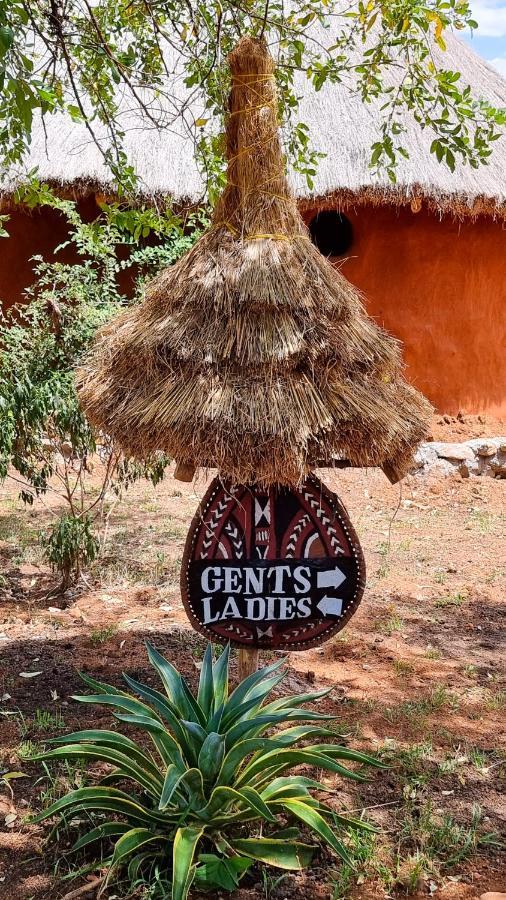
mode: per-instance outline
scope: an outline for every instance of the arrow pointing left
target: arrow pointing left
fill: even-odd
[[[325,595],[317,605],[318,610],[324,615],[329,615],[339,617],[342,613],[343,600],[340,598],[330,597]]]

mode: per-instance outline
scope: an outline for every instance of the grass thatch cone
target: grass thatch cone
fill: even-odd
[[[165,270],[147,288],[143,303],[125,312],[102,331],[92,353],[79,374],[80,395],[90,420],[117,440],[126,452],[142,458],[162,449],[185,466],[217,467],[222,477],[237,483],[251,482],[297,484],[318,461],[340,455],[355,465],[381,465],[393,481],[402,476],[410,465],[412,452],[426,431],[430,408],[425,399],[402,379],[399,344],[365,315],[359,292],[313,247],[286,182],[278,132],[273,62],[262,42],[244,37],[230,56],[232,87],[227,128],[228,184],[215,209],[212,227],[178,263]]]

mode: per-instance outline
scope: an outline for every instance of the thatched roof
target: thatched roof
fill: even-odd
[[[339,456],[356,465],[381,465],[393,480],[403,475],[410,464],[412,452],[424,434],[430,412],[428,402],[402,379],[399,344],[365,315],[359,292],[313,247],[286,182],[276,119],[276,94],[272,60],[262,42],[244,37],[230,57],[232,87],[227,125],[228,184],[214,212],[212,227],[177,264],[165,270],[147,287],[145,299],[106,327],[79,378],[81,399],[91,421],[115,438],[126,452],[143,458],[161,449],[188,466],[216,467],[223,477],[237,483],[252,482],[297,484],[319,460]]]
[[[391,185],[386,175],[374,175],[369,166],[372,143],[378,139],[381,118],[380,103],[365,104],[344,85],[326,84],[317,94],[301,73],[296,84],[301,99],[299,119],[309,126],[312,145],[327,156],[320,161],[312,192],[301,176],[290,175],[291,186],[300,201],[326,197],[342,205],[352,202],[380,202],[409,203],[413,196],[423,197],[431,207],[464,215],[483,213],[506,216],[506,139],[497,140],[489,165],[476,169],[458,164],[453,174],[429,152],[433,136],[428,129],[423,132],[407,113],[404,122],[407,129],[403,141],[410,154],[409,160],[399,160],[396,185]],[[192,140],[178,122],[158,133],[150,122],[125,107],[119,120],[126,133],[126,150],[140,177],[141,191],[146,195],[168,194],[179,200],[198,200],[202,195],[203,185],[194,161]],[[111,177],[85,126],[56,115],[46,117],[44,130],[40,124],[35,124],[31,151],[26,164],[27,171],[38,166],[42,179],[61,187],[87,191],[90,187],[107,190]],[[441,66],[461,72],[463,83],[469,83],[475,96],[485,98],[495,106],[506,107],[506,80],[467,45],[450,33],[446,36],[447,52],[439,55]],[[175,74],[170,90],[182,99],[188,97],[176,62],[172,61]],[[325,47],[332,43],[333,31],[322,29],[315,35]],[[152,112],[155,119],[170,118],[170,110],[161,111],[153,101]],[[3,186],[4,193],[10,191],[20,175],[13,173]],[[189,110],[189,119],[203,115],[197,104]]]

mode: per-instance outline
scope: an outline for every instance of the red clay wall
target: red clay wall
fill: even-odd
[[[23,291],[34,282],[32,256],[41,255],[46,262],[55,260],[54,249],[66,240],[68,233],[67,220],[61,213],[48,207],[32,211],[27,209],[16,207],[8,211],[9,219],[5,227],[9,234],[9,238],[0,238],[0,302],[4,310],[22,299]],[[79,212],[86,221],[92,220],[97,214],[98,210],[93,195],[77,203]],[[60,261],[70,261],[76,257],[71,247],[57,254]]]
[[[408,377],[440,410],[448,413],[485,411],[493,415],[506,415],[506,225],[485,218],[459,223],[445,216],[442,220],[423,210],[416,214],[409,209],[386,207],[359,207],[346,213],[354,228],[354,241],[345,261],[339,261],[344,275],[364,292],[368,312],[403,342]]]

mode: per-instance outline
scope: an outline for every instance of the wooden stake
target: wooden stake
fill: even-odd
[[[173,477],[177,480],[188,483],[192,481],[194,477],[196,469],[193,465],[184,462],[176,461],[176,464]]]
[[[257,670],[259,659],[259,652],[258,648],[240,648],[238,651],[238,676],[239,682],[243,680],[248,676]]]

